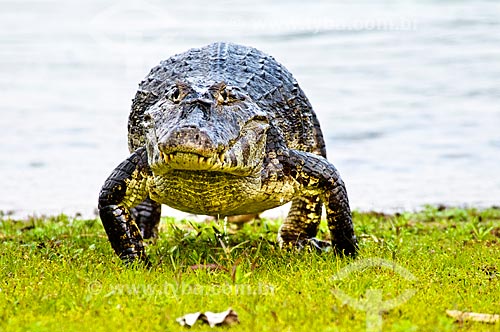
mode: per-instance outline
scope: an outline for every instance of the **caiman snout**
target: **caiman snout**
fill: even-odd
[[[197,154],[205,157],[209,157],[217,153],[217,146],[213,139],[209,135],[206,131],[202,130],[195,126],[185,126],[174,129],[169,133],[159,143],[159,148],[162,153],[166,154],[177,153],[175,152],[192,153]]]

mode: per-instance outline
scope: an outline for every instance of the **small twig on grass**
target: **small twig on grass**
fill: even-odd
[[[447,315],[451,317],[456,319],[458,321],[473,321],[487,323],[496,323],[500,321],[500,315],[496,314],[490,314],[470,312],[464,312],[457,310],[446,310]]]

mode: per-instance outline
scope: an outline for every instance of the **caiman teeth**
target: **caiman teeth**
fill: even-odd
[[[225,152],[221,152],[220,154],[219,152],[219,160],[221,164],[224,163],[225,156]]]
[[[161,151],[159,153],[161,160],[162,158],[164,162],[167,163],[170,161],[171,157],[171,155],[170,154],[166,154]]]
[[[191,155],[191,157],[197,157],[192,161],[196,160],[199,164],[210,165],[214,166],[218,164],[223,164],[225,157],[225,152],[223,152],[210,156],[204,156],[192,154],[185,153],[181,153],[181,155],[187,154],[185,156]],[[167,153],[160,151],[159,154],[159,158],[165,163],[169,163],[179,161],[175,158],[179,157],[179,153],[176,152],[172,153]]]

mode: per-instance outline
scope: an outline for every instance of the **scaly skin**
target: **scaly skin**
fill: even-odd
[[[129,148],[132,155],[115,169],[105,183],[99,197],[100,216],[115,252],[127,262],[145,258],[143,238],[156,237],[162,203],[190,213],[220,216],[227,216],[257,213],[292,201],[292,207],[277,236],[281,245],[302,247],[309,244],[322,250],[327,243],[315,239],[324,203],[334,250],[341,254],[355,255],[357,247],[346,190],[337,170],[326,158],[326,150],[319,123],[307,98],[290,73],[271,57],[253,48],[225,43],[215,43],[200,49],[193,49],[162,62],[141,83],[133,101],[129,121]]]

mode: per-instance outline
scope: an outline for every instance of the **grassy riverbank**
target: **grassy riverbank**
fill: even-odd
[[[447,309],[493,314],[500,314],[500,209],[439,209],[430,207],[421,212],[387,215],[372,213],[354,213],[356,231],[360,240],[360,256],[355,260],[339,258],[330,253],[280,251],[274,242],[279,225],[278,221],[266,220],[245,225],[241,230],[224,235],[222,223],[193,224],[188,221],[167,219],[162,222],[163,231],[159,239],[147,247],[154,266],[150,271],[141,267],[125,268],[113,254],[99,220],[80,220],[63,216],[17,221],[2,217],[0,228],[0,331],[179,331],[187,329],[178,325],[174,318],[196,311],[222,311],[231,306],[238,314],[241,324],[234,326],[216,328],[220,330],[243,331],[363,331],[376,330],[383,324],[383,331],[500,331],[500,323],[458,322],[446,315]],[[207,331],[211,328],[198,322],[191,331]],[[327,237],[325,224],[321,236]]]

